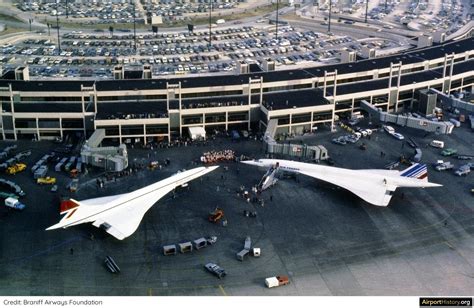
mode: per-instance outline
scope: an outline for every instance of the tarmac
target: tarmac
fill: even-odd
[[[261,142],[253,140],[234,142],[227,138],[219,138],[204,145],[192,145],[162,149],[130,149],[131,164],[170,158],[171,164],[160,170],[143,170],[105,184],[104,189],[96,186],[93,171],[82,177],[79,190],[75,193],[66,192],[65,186],[69,180],[66,174],[52,171],[49,175],[58,177],[59,193],[51,193],[48,187],[35,184],[29,169],[15,176],[1,175],[18,183],[28,195],[22,200],[28,207],[21,213],[0,206],[0,295],[16,295],[163,296],[246,295],[267,296],[280,295],[339,296],[354,295],[472,295],[474,272],[474,197],[469,190],[474,187],[473,174],[459,178],[450,171],[438,172],[429,166],[429,180],[445,186],[431,189],[398,189],[388,207],[377,207],[367,203],[345,190],[304,176],[281,180],[273,187],[263,192],[264,206],[247,202],[236,194],[242,184],[248,190],[260,180],[265,170],[234,162],[222,163],[216,171],[190,183],[189,188],[167,195],[146,213],[137,231],[122,242],[89,224],[51,231],[43,230],[59,221],[59,194],[79,200],[128,192],[167,177],[183,168],[191,169],[204,151],[230,149],[250,157],[260,158],[265,156]],[[381,130],[367,139],[343,146],[330,143],[331,139],[344,133],[339,127],[336,135],[319,130],[315,135],[301,137],[307,144],[324,144],[338,167],[361,169],[382,168],[403,153],[410,155],[415,151]],[[396,127],[397,131],[415,140],[423,150],[423,162],[430,164],[441,158],[441,150],[426,146],[433,139],[444,140],[447,147],[453,147],[463,154],[474,154],[473,134],[464,123],[450,135],[426,135],[412,129]],[[193,240],[205,236],[217,236],[217,244],[189,253],[163,256],[162,246]],[[30,168],[41,156],[58,146],[50,142],[18,141],[18,152],[31,147],[33,153],[27,162]],[[247,256],[243,262],[236,259],[236,253],[242,250],[246,236],[251,236],[253,247],[261,248],[261,257]],[[265,287],[264,278],[286,274],[290,279],[289,285],[271,289]],[[223,208],[228,226],[208,222],[207,215],[216,207]],[[221,280],[204,270],[204,263],[215,262],[227,271],[227,276]],[[102,263],[106,256],[112,256],[121,269],[121,274],[111,274]],[[257,211],[257,218],[243,216],[243,210]],[[467,162],[449,158],[457,166]],[[359,150],[358,145],[366,142],[367,150]],[[7,142],[0,142],[0,148],[6,147]],[[409,167],[400,165],[399,170]]]

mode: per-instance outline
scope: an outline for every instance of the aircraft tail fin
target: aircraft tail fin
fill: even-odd
[[[402,171],[401,170],[400,176],[407,177],[416,178],[424,181],[428,181],[428,172],[426,164],[414,163],[416,164],[414,164],[408,168]]]
[[[73,199],[69,199],[61,202],[60,207],[60,214],[62,214],[74,208],[76,208],[80,206],[80,203],[77,201]]]
[[[278,165],[275,167],[271,167],[262,178],[257,186],[257,187],[259,191],[263,191],[276,184],[277,180],[276,175],[278,171]]]

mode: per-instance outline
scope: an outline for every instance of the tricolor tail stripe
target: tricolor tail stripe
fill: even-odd
[[[401,176],[415,178],[419,179],[423,179],[427,178],[427,166],[424,164],[415,164],[410,167],[409,168],[402,171]]]

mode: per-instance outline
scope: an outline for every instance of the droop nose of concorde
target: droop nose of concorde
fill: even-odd
[[[249,160],[245,161],[241,161],[241,163],[254,166],[263,167],[267,167],[267,164],[261,160]]]

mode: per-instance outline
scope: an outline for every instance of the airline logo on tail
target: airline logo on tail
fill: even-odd
[[[60,214],[62,214],[72,209],[79,207],[80,204],[76,201],[72,199],[68,199],[70,200],[65,200],[61,202],[60,207]]]
[[[400,175],[404,177],[408,177],[415,178],[422,180],[428,181],[428,173],[426,164],[421,164],[417,163],[402,171]]]

